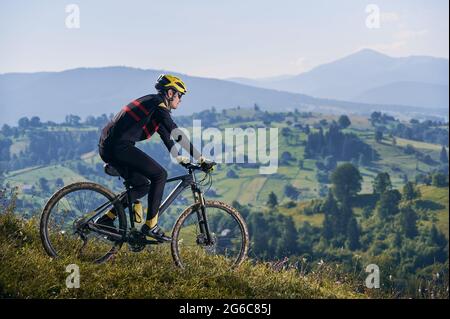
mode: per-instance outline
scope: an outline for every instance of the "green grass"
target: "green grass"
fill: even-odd
[[[396,138],[396,142],[398,146],[404,147],[409,144],[413,146],[415,149],[424,150],[429,150],[439,152],[441,151],[442,147],[441,145],[423,142],[405,139],[397,137]],[[446,149],[447,149],[448,152],[448,146]]]
[[[225,260],[221,258],[208,258],[202,255],[197,259],[198,265],[188,270],[180,270],[174,266],[168,246],[161,246],[138,253],[129,252],[124,247],[112,261],[99,265],[68,258],[52,259],[44,253],[39,237],[36,220],[24,221],[9,213],[0,215],[0,298],[100,298],[104,299],[125,298],[246,298],[251,299],[272,298],[366,298],[370,295],[355,292],[357,288],[354,282],[346,280],[338,282],[338,275],[335,268],[324,267],[319,271],[305,276],[294,269],[277,271],[265,263],[248,261],[235,271],[227,269]],[[66,266],[74,263],[80,267],[80,289],[70,289],[66,287]]]
[[[416,200],[416,205],[418,209],[425,209],[426,213],[430,215],[429,220],[421,220],[418,225],[421,227],[426,227],[430,228],[433,223],[449,239],[449,187],[443,187],[440,188],[432,186],[420,185],[419,188],[421,194],[420,198]],[[302,201],[292,208],[288,208],[280,206],[277,208],[277,212],[287,216],[291,216],[298,227],[302,225],[304,222],[308,222],[314,226],[321,227],[324,219],[324,215],[320,213],[311,215],[305,215],[303,212],[306,206],[310,205],[311,201]],[[362,217],[362,209],[354,206],[353,211],[356,217]]]
[[[34,170],[36,170],[42,167],[42,165],[36,165],[38,166],[33,166],[25,168],[19,170],[11,171],[6,174],[6,178],[10,180],[14,177],[16,176],[23,175],[26,173],[30,172]]]
[[[64,126],[55,126],[49,128],[49,131],[56,132],[80,132],[97,131],[98,129],[97,127],[91,126],[80,127]]]
[[[238,198],[239,194],[239,187],[241,183],[242,182],[237,179],[228,179],[220,183],[220,186],[217,184],[214,186],[218,188],[219,200],[230,202]]]
[[[271,178],[266,181],[258,194],[257,200],[265,204],[267,200],[270,193],[274,192],[277,197],[279,202],[281,202],[285,196],[283,191],[284,187],[287,183],[285,179],[279,179]]]
[[[319,183],[317,183],[314,170],[299,170],[296,176],[291,182],[292,185],[300,189],[301,195],[300,193],[301,198],[313,198],[317,197],[317,191]]]
[[[11,172],[7,176],[6,181],[9,183],[10,187],[18,187],[18,198],[25,203],[30,204],[35,208],[30,212],[26,207],[25,211],[18,211],[15,213],[26,213],[27,215],[31,215],[39,213],[55,189],[55,182],[57,178],[62,178],[64,185],[67,185],[76,182],[85,181],[86,179],[69,168],[57,165],[41,167],[39,166],[18,171]],[[48,185],[52,191],[49,193],[43,193],[39,185],[39,179],[44,176],[48,181]],[[22,185],[33,185],[35,188],[33,195],[27,194],[22,191]]]
[[[419,189],[421,193],[421,200],[426,200],[431,201],[436,204],[437,208],[430,209],[430,210],[437,220],[436,227],[442,232],[449,238],[449,188],[447,187],[438,188],[433,186],[429,186],[421,185]],[[424,224],[428,225],[426,226],[431,226],[432,221],[430,221]]]
[[[38,184],[40,177],[45,177],[50,183],[54,182],[58,178],[62,178],[65,185],[75,182],[86,180],[83,177],[72,170],[66,167],[59,165],[50,165],[52,166],[38,167],[17,171],[12,172],[7,175],[7,180],[12,186],[27,184]]]
[[[291,208],[280,207],[276,210],[283,215],[292,217],[293,220],[297,228],[301,226],[306,222],[307,222],[314,226],[318,227],[322,227],[324,216],[322,213],[310,215],[306,215],[302,212],[305,206],[309,205],[309,201],[304,201],[299,203],[295,208]]]
[[[14,139],[13,138],[13,143],[10,148],[10,152],[11,156],[15,155],[19,156],[21,151],[24,152],[25,152],[29,144],[29,140],[25,138],[21,137],[22,138]]]
[[[242,204],[254,203],[256,202],[256,198],[260,190],[264,185],[266,183],[267,179],[266,177],[255,177],[257,178],[250,179],[246,179],[245,181],[240,188],[241,192],[237,200]]]
[[[373,178],[378,172],[388,172],[391,176],[391,180],[393,183],[394,187],[399,187],[404,184],[403,179],[399,176],[407,175],[409,180],[414,180],[415,176],[420,172],[426,172],[433,170],[435,167],[422,162],[418,162],[414,155],[405,154],[402,147],[392,145],[390,139],[384,139],[382,143],[376,143],[373,138],[369,138],[365,141],[374,148],[380,156],[382,158],[374,163],[373,167],[368,167],[376,174],[372,174]],[[429,154],[436,159],[438,155],[437,150],[424,149],[420,150],[425,154]],[[416,171],[416,165],[418,165],[420,171]],[[405,140],[406,141],[413,143],[415,141]]]

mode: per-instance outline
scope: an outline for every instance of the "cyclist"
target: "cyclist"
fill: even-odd
[[[151,138],[156,131],[171,154],[179,163],[189,161],[189,158],[179,155],[170,136],[201,164],[208,161],[193,146],[188,137],[178,130],[171,116],[171,109],[177,109],[181,101],[182,96],[187,93],[186,85],[179,77],[163,73],[158,79],[155,85],[158,94],[152,94],[141,97],[124,106],[120,112],[103,128],[99,143],[99,153],[103,161],[110,164],[118,170],[121,175],[129,181],[132,186],[131,199],[133,203],[148,193],[148,204],[146,222],[140,229],[143,234],[161,241],[171,241],[170,237],[165,235],[158,225],[158,211],[162,198],[167,176],[167,172],[158,162],[135,146],[136,142]],[[116,214],[113,209],[98,219],[97,223],[102,227],[113,227]],[[127,205],[126,198],[122,204]]]

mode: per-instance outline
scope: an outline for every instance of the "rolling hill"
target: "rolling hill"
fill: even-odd
[[[432,84],[420,82],[414,82],[404,81],[402,82],[396,82],[369,89],[353,99],[355,101],[368,103],[383,104],[393,103],[394,104],[401,104],[417,106],[437,106],[441,108],[446,108],[449,104],[449,90],[448,86],[437,84]]]

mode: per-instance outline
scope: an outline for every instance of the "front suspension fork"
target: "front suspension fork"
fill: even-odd
[[[200,209],[197,209],[196,212],[198,220],[199,227],[200,229],[200,233],[205,236],[206,242],[204,244],[209,245],[213,243],[212,237],[209,229],[207,217],[206,213],[206,209],[205,200],[203,194],[198,190],[193,190],[194,198],[195,202],[198,204]]]

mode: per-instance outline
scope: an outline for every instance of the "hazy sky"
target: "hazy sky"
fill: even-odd
[[[271,1],[247,0],[208,1],[204,0],[173,1],[49,0],[0,0],[0,73],[16,72],[52,71],[80,67],[90,67],[120,65],[146,68],[171,70],[192,75],[222,78],[238,76],[247,77],[262,77],[301,73],[317,65],[337,59],[365,47],[372,48],[393,56],[428,55],[449,58],[449,4],[447,0],[319,0],[301,1],[276,0]],[[77,4],[80,11],[80,28],[66,28],[67,4]],[[368,4],[376,4],[381,11],[380,28],[367,28],[366,23],[368,15],[366,8]]]

